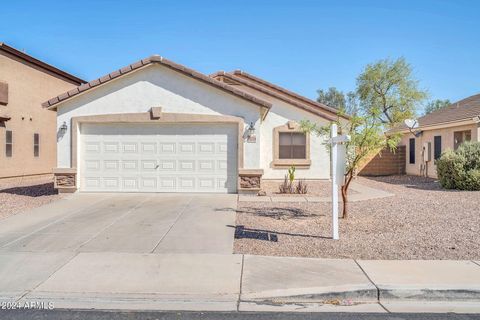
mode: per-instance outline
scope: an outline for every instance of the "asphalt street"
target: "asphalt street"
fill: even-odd
[[[396,314],[392,313],[388,314],[344,313],[303,313],[297,312],[293,313],[283,312],[192,312],[175,311],[157,312],[133,311],[108,311],[78,310],[0,310],[0,319],[5,320],[91,320],[192,320],[201,320],[205,319],[212,320],[265,320],[269,319],[280,320],[296,320],[296,319],[309,320],[384,320],[480,320],[480,314],[456,314],[452,313],[448,314],[428,314],[424,313],[418,314],[411,313],[407,314]]]

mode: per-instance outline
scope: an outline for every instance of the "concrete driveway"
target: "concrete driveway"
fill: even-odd
[[[205,295],[223,300],[228,296],[228,305],[236,307],[237,293],[242,258],[232,254],[237,195],[207,194],[100,194],[78,193],[48,205],[0,220],[0,301],[12,302],[21,299],[42,299],[45,295],[48,301],[55,301],[56,308],[62,306],[61,301],[80,301],[77,295],[85,295],[89,289],[77,287],[80,283],[92,285],[95,292],[107,292],[108,300],[120,294],[133,299],[140,293],[167,290],[169,294],[189,294],[196,297]]]
[[[0,224],[0,252],[102,252],[155,253],[201,253],[232,254],[236,203],[236,195],[210,194],[99,194],[79,193],[51,204],[2,220]]]

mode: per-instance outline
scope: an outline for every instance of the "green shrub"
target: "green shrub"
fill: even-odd
[[[475,143],[467,142],[461,145],[456,151],[448,150],[437,160],[437,172],[440,183],[443,187],[448,189],[471,190],[480,190],[480,142]]]

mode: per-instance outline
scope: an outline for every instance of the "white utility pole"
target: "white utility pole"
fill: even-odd
[[[347,142],[351,140],[350,136],[346,135],[337,136],[337,125],[333,123],[331,126],[330,137],[329,142],[331,146],[331,151],[332,163],[331,167],[332,189],[332,224],[333,232],[332,237],[335,241],[339,239],[338,205],[338,198],[339,182],[343,184],[343,179],[345,171],[346,148],[339,148],[339,144]]]
[[[332,172],[332,220],[333,234],[332,236],[334,240],[339,240],[338,212],[338,192],[337,171],[336,173],[337,167],[337,163],[338,157],[337,153],[338,149],[338,145],[333,140],[337,135],[337,125],[332,123],[330,133],[331,141],[331,148],[332,164],[331,168]]]

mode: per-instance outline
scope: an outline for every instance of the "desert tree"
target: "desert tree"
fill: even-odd
[[[321,89],[317,90],[318,98],[317,96],[317,101],[335,109],[342,110],[347,114],[351,114],[355,112],[358,105],[357,100],[357,95],[353,92],[349,92],[345,93],[342,91],[334,87],[331,87],[326,90]]]
[[[428,102],[425,107],[425,114],[428,114],[438,110],[440,110],[451,105],[451,104],[450,100],[446,99],[445,100],[437,99]]]
[[[385,59],[367,65],[361,74],[357,77],[357,86],[356,93],[359,99],[360,107],[364,113],[377,116],[385,128],[391,128],[401,123],[406,119],[416,117],[416,112],[426,98],[428,94],[419,88],[418,82],[413,75],[412,68],[403,57],[395,60]]]
[[[373,110],[368,113],[363,113],[357,112],[350,116],[350,120],[346,121],[340,118],[345,113],[341,110],[336,121],[340,133],[349,135],[351,140],[345,144],[346,150],[346,170],[343,183],[340,190],[343,202],[342,214],[342,218],[348,218],[348,190],[357,170],[363,161],[373,153],[385,148],[389,148],[390,150],[394,151],[400,139],[400,135],[384,135],[384,124],[380,119],[379,110]],[[320,136],[328,137],[330,133],[330,125],[322,126],[307,120],[301,122],[301,126],[304,132],[314,133]],[[331,144],[325,143],[329,151]]]

